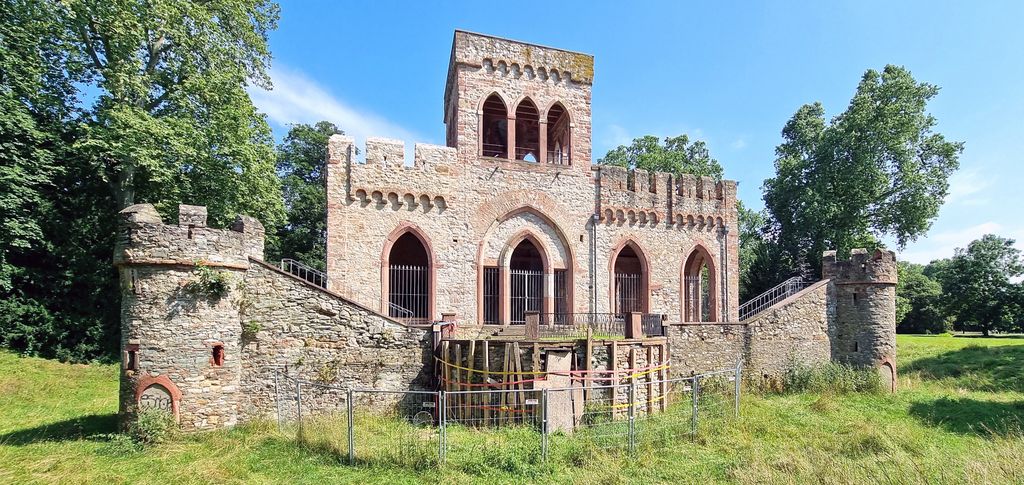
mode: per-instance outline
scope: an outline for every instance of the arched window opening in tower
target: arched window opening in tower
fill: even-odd
[[[631,312],[644,312],[645,297],[644,292],[644,284],[643,265],[634,247],[630,244],[625,246],[616,256],[613,279],[614,285],[614,313],[622,316]]]
[[[539,113],[535,104],[530,99],[524,99],[518,106],[516,110],[515,131],[514,135],[515,141],[515,159],[520,160],[535,162],[539,161],[540,143],[540,132]]]
[[[510,259],[510,320],[510,324],[525,324],[525,312],[541,312],[543,305],[544,286],[543,261],[538,248],[528,239],[524,239],[515,248]]]
[[[716,321],[716,298],[715,293],[717,286],[714,273],[709,264],[707,255],[696,249],[687,259],[684,269],[683,283],[684,313],[684,322],[709,322]]]
[[[547,162],[553,164],[570,165],[570,126],[569,117],[565,109],[560,103],[555,103],[548,111],[546,127],[547,131],[546,144],[547,142]]]
[[[412,233],[407,232],[397,239],[390,250],[388,261],[388,315],[410,324],[422,324],[429,323],[430,270],[428,253],[421,241]]]
[[[508,144],[508,112],[505,104],[497,94],[491,94],[484,103],[483,111],[481,155],[490,157],[509,158]]]

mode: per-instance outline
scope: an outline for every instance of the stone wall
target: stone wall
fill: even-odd
[[[243,411],[249,417],[274,414],[274,371],[295,378],[345,388],[370,388],[392,390],[436,390],[432,378],[433,354],[430,330],[404,326],[259,261],[254,261],[246,275],[246,301],[242,317],[243,325],[258,331],[243,342],[242,392],[246,399]],[[339,402],[322,402],[319,407],[336,407]],[[332,396],[343,398],[343,393]]]
[[[204,429],[231,426],[243,420],[275,414],[274,373],[341,387],[368,387],[393,390],[432,389],[432,343],[429,330],[410,328],[262,262],[263,228],[253,219],[241,215],[229,229],[206,228],[205,207],[182,206],[179,225],[165,225],[151,205],[136,205],[123,210],[114,261],[120,273],[122,287],[120,408],[122,420],[132,420],[138,407],[157,407],[174,413],[184,429]],[[201,281],[204,273],[225,283],[223,294],[213,294]],[[321,393],[319,407],[337,407],[340,394]],[[385,398],[376,404],[383,406],[390,401]]]
[[[745,371],[763,376],[777,376],[796,363],[807,365],[826,362],[830,359],[830,343],[827,314],[827,297],[828,281],[821,281],[786,299],[747,321],[739,323],[680,324],[666,326],[666,333],[669,342],[673,376],[680,377],[702,372],[735,367],[738,360],[743,358]]]

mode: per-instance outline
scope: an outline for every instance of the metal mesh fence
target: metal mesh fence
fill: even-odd
[[[722,428],[739,415],[741,367],[682,378],[585,387],[521,389],[483,389],[446,392],[351,389],[298,380],[280,375],[276,377],[278,421],[283,430],[293,431],[300,444],[353,465],[398,465],[418,469],[448,462],[467,467],[478,461],[495,462],[512,459],[525,463],[537,463],[555,456],[570,462],[580,455],[622,453],[652,450]]]

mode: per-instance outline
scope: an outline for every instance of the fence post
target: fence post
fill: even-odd
[[[541,444],[542,460],[546,462],[548,451],[548,401],[549,403],[548,395],[549,389],[543,389],[541,396],[541,411],[542,415],[541,426]]]
[[[353,391],[350,387],[347,391],[347,411],[348,431],[348,452],[350,465],[355,464],[354,433],[354,409],[353,399],[354,395]]]
[[[739,418],[740,404],[741,381],[742,365],[743,361],[739,358],[735,371],[735,376],[734,378],[735,382],[734,401],[734,413],[736,418]]]
[[[635,453],[635,419],[636,397],[636,383],[635,380],[630,383],[629,393],[628,424],[628,450],[630,454]]]
[[[444,465],[446,458],[447,438],[446,399],[446,395],[443,389],[438,391],[439,417],[438,416],[439,430],[439,463]]]
[[[692,405],[691,428],[691,434],[693,438],[696,438],[698,423],[698,406],[699,384],[700,375],[695,375],[692,379]]]
[[[296,385],[297,417],[298,423],[298,435],[301,441],[303,429],[302,418],[302,385],[301,381],[296,380]]]
[[[275,397],[275,401],[277,412],[278,429],[281,430],[283,426],[282,422],[281,399],[279,387],[279,379],[280,369],[275,368],[274,381]]]

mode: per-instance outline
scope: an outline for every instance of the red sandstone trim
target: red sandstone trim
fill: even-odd
[[[640,260],[642,271],[641,285],[641,312],[645,313],[649,312],[650,291],[650,265],[645,251],[638,241],[630,236],[625,236],[613,249],[610,254],[608,270],[609,284],[609,289],[608,293],[609,301],[609,312],[614,312],[615,306],[614,269],[616,261],[621,251],[626,247],[630,245]]]
[[[720,321],[720,311],[718,299],[719,288],[720,284],[717,271],[718,266],[714,257],[703,241],[698,241],[688,253],[682,264],[680,274],[679,293],[681,302],[680,309],[680,321],[686,321],[687,298],[686,289],[686,277],[695,271],[699,277],[699,262],[706,261],[709,273],[710,319],[714,322]],[[694,256],[701,256],[700,260]],[[695,304],[699,306],[699,300]]]
[[[386,239],[381,254],[381,314],[387,314],[389,298],[389,259],[391,250],[396,240],[407,233],[410,233],[419,240],[426,250],[428,260],[429,274],[428,279],[429,283],[428,306],[428,319],[433,321],[436,317],[436,284],[438,264],[436,254],[429,238],[423,230],[416,225],[408,221],[403,221],[392,231]]]
[[[179,407],[182,395],[180,391],[177,387],[169,378],[165,373],[157,376],[144,375],[137,380],[135,384],[135,400],[136,406],[138,406],[144,391],[151,386],[155,384],[159,384],[170,392],[172,401],[172,413],[176,421],[180,421],[180,411]]]

